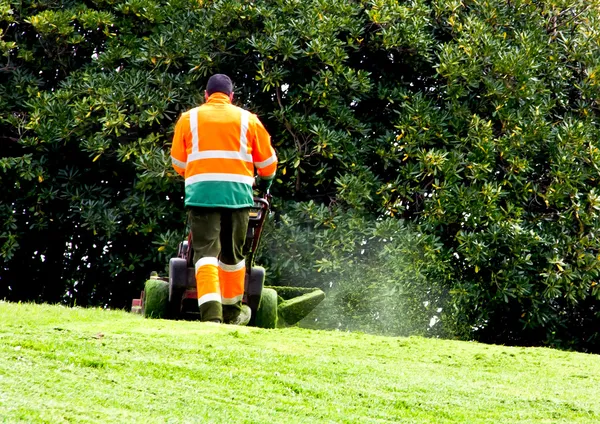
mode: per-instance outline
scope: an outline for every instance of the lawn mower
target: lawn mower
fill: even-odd
[[[265,276],[265,268],[258,266],[253,266],[255,254],[259,245],[264,223],[269,214],[271,197],[268,193],[263,196],[254,198],[254,204],[249,213],[250,215],[244,248],[246,263],[245,291],[242,302],[250,307],[252,315],[249,325],[264,328],[283,327],[295,324],[303,318],[325,298],[324,292],[319,289],[298,287],[264,286]],[[191,237],[190,231],[188,238],[179,244],[177,256],[170,259],[168,277],[161,277],[154,273],[146,283],[139,299],[134,299],[132,303],[132,312],[143,314],[146,318],[161,318],[195,320],[200,320]]]

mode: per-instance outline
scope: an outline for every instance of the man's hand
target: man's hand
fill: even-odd
[[[266,194],[268,191],[272,183],[273,179],[263,179],[259,177],[258,177],[256,181],[256,188],[259,193]]]

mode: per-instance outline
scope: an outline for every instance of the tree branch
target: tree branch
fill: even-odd
[[[284,125],[289,134],[291,135],[297,148],[298,152],[301,152],[302,146],[298,137],[294,132],[291,125],[283,113],[282,114],[282,116],[284,121]],[[280,88],[280,86],[278,86],[274,89],[276,89],[276,95],[279,106],[282,111],[283,112],[284,107],[282,103]]]
[[[0,72],[13,72],[17,70],[17,67],[15,66],[9,65],[7,64],[6,66],[2,67],[0,67]]]
[[[552,24],[552,28],[547,28],[547,32],[548,34],[552,33],[555,36],[558,29],[559,28],[566,25],[577,18],[588,10],[592,6],[588,5],[582,10],[578,13],[572,15],[570,19],[564,21],[559,23],[558,18],[572,10],[572,8],[568,8],[557,15],[549,19]]]

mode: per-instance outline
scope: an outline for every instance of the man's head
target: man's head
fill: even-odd
[[[231,79],[227,75],[221,74],[215,74],[209,78],[206,88],[205,94],[205,98],[207,98],[214,93],[219,92],[225,94],[229,96],[232,101],[233,97],[233,85]]]

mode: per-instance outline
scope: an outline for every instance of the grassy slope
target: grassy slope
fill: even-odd
[[[600,357],[545,349],[515,348],[421,338],[390,338],[348,333],[311,331],[302,329],[266,330],[190,322],[150,320],[122,312],[34,305],[19,305],[0,302],[0,422],[139,422],[290,423],[346,422],[351,423],[403,422],[435,423],[592,422],[600,422],[600,405],[596,398],[600,381]]]

